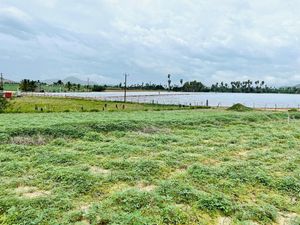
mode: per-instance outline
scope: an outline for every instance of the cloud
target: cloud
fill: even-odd
[[[171,73],[175,84],[181,77],[185,80],[197,79],[209,84],[215,82],[248,79],[264,79],[272,85],[285,85],[300,82],[300,14],[300,2],[296,0],[267,0],[263,1],[229,0],[196,1],[192,0],[172,1],[156,0],[84,0],[80,1],[62,0],[32,0],[22,1],[2,0],[0,4],[0,50],[5,57],[0,57],[0,61],[5,73],[15,79],[22,79],[25,75],[35,79],[46,79],[74,75],[84,79],[89,76],[105,81],[117,83],[123,79],[122,74],[126,72],[131,74],[130,79],[135,82],[150,81],[158,83],[165,82],[167,73]]]

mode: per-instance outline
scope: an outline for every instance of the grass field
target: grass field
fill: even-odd
[[[63,86],[55,85],[47,85],[43,84],[42,86],[41,84],[41,89],[47,92],[61,92],[68,91],[68,89]],[[20,83],[5,83],[4,86],[4,90],[7,91],[15,91],[19,90]],[[86,91],[86,89],[82,86],[80,89],[80,91]]]
[[[145,224],[300,224],[300,204],[300,128],[299,113],[292,114],[288,123],[287,113],[255,112],[233,112],[209,110],[204,110],[103,112],[0,114],[0,224]]]
[[[162,110],[166,110],[183,109],[176,106],[171,106],[151,104],[126,103],[120,102],[112,102],[95,100],[62,98],[56,97],[36,97],[26,96],[28,97],[16,98],[10,101],[10,105],[6,111],[10,113],[16,113],[21,112],[25,113],[58,112],[90,112],[107,111],[111,112],[118,111],[133,111]],[[191,108],[196,108],[195,106]]]

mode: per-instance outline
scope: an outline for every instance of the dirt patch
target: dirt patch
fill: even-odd
[[[90,225],[91,224],[88,220],[84,219],[79,222],[75,223],[75,225]]]
[[[150,134],[159,132],[161,129],[157,127],[151,126],[147,127],[145,127],[140,130],[140,132],[145,133],[149,133]]]
[[[170,177],[174,177],[179,176],[185,173],[186,171],[186,169],[184,168],[179,168],[181,169],[176,169],[176,170],[170,173]]]
[[[287,225],[292,224],[293,220],[297,218],[299,216],[295,213],[279,213],[278,219],[277,221],[279,225]]]
[[[249,153],[249,151],[241,151],[237,153],[237,156],[243,157],[247,157]]]
[[[218,220],[217,224],[220,225],[231,225],[232,223],[232,219],[228,217],[220,217]]]
[[[170,129],[164,128],[160,128],[152,126],[148,126],[150,127],[145,127],[140,130],[139,129],[139,134],[148,134],[163,133],[170,133]]]
[[[90,172],[96,175],[107,175],[111,174],[111,171],[106,169],[101,168],[96,166],[92,166],[91,168],[90,166]]]
[[[43,197],[49,195],[50,193],[49,191],[39,190],[38,188],[29,186],[20,186],[14,190],[19,195],[26,198],[34,198]]]
[[[131,187],[126,183],[124,182],[119,182],[111,186],[108,192],[108,193],[112,194],[113,193],[122,191]]]
[[[79,210],[85,213],[87,213],[91,206],[88,204],[83,204],[85,205],[81,205],[79,208]]]
[[[144,183],[138,183],[136,187],[141,191],[148,192],[150,192],[154,190],[157,186],[153,185],[149,185]]]
[[[220,161],[215,159],[206,159],[202,161],[203,164],[208,165],[216,165],[220,164]]]
[[[50,138],[38,135],[39,136],[19,136],[13,137],[10,139],[10,143],[12,144],[21,145],[37,145],[35,146],[43,145],[47,144],[50,140]]]

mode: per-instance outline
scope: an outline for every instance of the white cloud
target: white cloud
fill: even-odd
[[[77,1],[67,0],[29,0],[25,1],[11,0],[2,0],[0,4],[0,51],[8,57],[0,57],[5,73],[21,79],[25,74],[35,78],[62,76],[68,76],[74,74],[84,77],[88,74],[95,74],[96,79],[101,73],[108,82],[117,82],[122,80],[122,74],[126,72],[131,73],[131,78],[137,81],[165,82],[166,74],[171,73],[175,79],[197,79],[209,84],[213,82],[247,79],[264,79],[272,85],[290,84],[300,82],[300,66],[299,62],[300,54],[300,2],[296,0],[254,0],[250,1],[244,0],[184,0],[180,1],[174,0],[167,1],[161,0],[88,0]]]

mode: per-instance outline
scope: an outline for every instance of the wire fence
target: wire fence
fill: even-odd
[[[295,108],[299,110],[300,108],[300,97],[298,102],[292,102],[288,101],[287,103],[274,103],[274,100],[268,102],[264,102],[258,98],[256,102],[252,102],[246,99],[245,101],[224,101],[218,100],[216,95],[213,99],[205,98],[207,96],[201,96],[201,100],[198,94],[194,96],[190,94],[173,94],[169,93],[159,94],[150,94],[146,95],[142,94],[139,95],[135,93],[131,95],[127,95],[126,102],[151,104],[166,105],[191,106],[207,106],[220,108],[224,108],[229,107],[237,103],[256,109],[273,110],[277,111],[278,110]],[[99,93],[95,94],[95,93],[41,93],[31,92],[33,93],[22,93],[23,96],[55,97],[66,98],[85,99],[102,101],[123,102],[125,97],[120,94],[112,93],[111,96],[107,91],[105,94]]]

